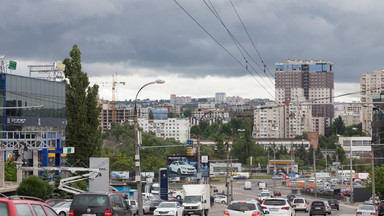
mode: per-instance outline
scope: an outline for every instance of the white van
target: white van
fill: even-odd
[[[252,185],[251,181],[245,181],[244,184],[244,190],[251,190],[252,189]]]
[[[151,193],[156,196],[159,195],[159,184],[158,183],[154,183],[152,186]]]

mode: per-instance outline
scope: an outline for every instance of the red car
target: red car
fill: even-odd
[[[281,196],[281,191],[274,191],[274,196]]]
[[[43,202],[44,201],[34,197],[20,196],[12,196],[8,197],[0,198],[0,207],[2,213],[4,214],[1,214],[7,216],[30,215],[38,215],[57,216],[56,212],[47,204]]]

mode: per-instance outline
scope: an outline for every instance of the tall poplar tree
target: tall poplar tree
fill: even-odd
[[[89,157],[94,156],[100,151],[102,143],[101,135],[101,131],[98,127],[99,123],[98,117],[101,110],[97,103],[98,87],[96,84],[91,87],[86,73],[82,71],[81,60],[81,53],[77,45],[74,45],[70,53],[71,60],[67,58],[62,62],[65,64],[65,68],[64,72],[66,80],[66,119],[67,117],[66,142],[67,146],[75,147],[75,154],[68,154],[69,161],[73,163],[79,159],[84,163],[89,164]]]

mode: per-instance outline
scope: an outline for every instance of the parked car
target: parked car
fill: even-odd
[[[356,215],[358,216],[365,215],[376,215],[376,211],[374,205],[360,204],[362,205],[359,205],[356,211]]]
[[[309,210],[309,206],[310,206],[308,201],[304,198],[300,197],[301,198],[295,198],[293,199],[293,203],[295,211],[303,211],[307,213]]]
[[[332,199],[328,200],[328,202],[331,208],[336,209],[339,211],[339,201],[336,199]]]
[[[324,201],[325,207],[327,214],[331,214],[331,208],[328,202],[326,201]]]
[[[322,215],[326,216],[327,212],[326,211],[325,203],[322,201],[313,201],[311,205],[310,212],[309,216],[316,215]]]
[[[49,199],[43,202],[45,202],[46,203],[51,206],[52,206],[58,203],[65,201],[72,201],[69,199]]]
[[[156,216],[164,215],[177,216],[183,216],[183,207],[177,202],[161,202],[154,211],[153,215]]]
[[[33,211],[39,215],[55,215],[57,216],[57,214],[52,208],[52,207],[39,198],[23,196],[12,196],[8,197],[1,197],[0,200],[0,207],[2,215],[8,215],[12,216],[23,215],[34,215]]]
[[[138,204],[136,200],[126,200],[131,209],[132,215],[134,215],[134,216],[138,214]]]
[[[234,201],[230,202],[226,209],[224,211],[224,215],[229,216],[254,216],[252,215],[264,216],[264,212],[259,202],[255,200],[236,200],[238,201]]]
[[[214,197],[214,201],[218,203],[226,204],[227,202],[227,197],[224,195],[215,195]]]
[[[155,200],[150,200],[146,201],[143,205],[143,213],[146,214],[152,214],[155,210],[160,204],[160,203],[164,201],[162,200],[157,199]]]
[[[80,216],[84,214],[92,214],[96,215],[98,214],[113,215],[117,215],[132,216],[132,211],[131,213],[130,207],[125,200],[120,194],[111,192],[85,192],[87,193],[82,193],[75,195],[72,202],[69,213],[74,216]]]
[[[274,196],[281,196],[281,191],[279,191],[275,190],[274,192],[273,190]]]
[[[267,198],[269,199],[265,199],[261,206],[264,210],[264,212],[270,216],[290,216],[295,215],[295,211],[293,207],[291,205],[289,201],[285,198]]]
[[[71,207],[71,202],[63,202],[63,204],[61,205],[56,205],[52,207],[55,212],[60,216],[67,216],[69,215],[70,205]]]
[[[384,215],[384,200],[381,200],[378,206],[378,210],[377,208],[378,212],[378,216],[380,216]]]
[[[196,172],[196,168],[193,166],[184,161],[173,161],[169,166],[169,170],[172,172],[177,173],[179,175],[194,175]]]

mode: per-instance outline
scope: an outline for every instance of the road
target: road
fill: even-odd
[[[273,180],[262,180],[252,179],[252,190],[244,190],[243,188],[244,180],[237,181],[233,183],[234,189],[233,187],[234,195],[234,200],[245,199],[249,199],[251,198],[256,199],[257,194],[261,192],[260,191],[257,186],[257,181],[263,181],[267,182],[268,186],[271,187],[270,190],[276,189],[282,191],[282,197],[284,197],[291,192],[290,187],[285,187],[281,185],[281,181],[276,181],[277,188],[273,188]],[[331,215],[336,216],[348,216],[355,215],[356,210],[357,206],[344,203],[340,203],[340,211],[333,209]],[[223,212],[227,205],[215,204],[211,209],[209,215],[212,216],[224,216]],[[297,195],[297,196],[306,198],[310,203],[315,199],[314,197],[301,195]],[[225,190],[224,184],[217,184],[218,191]],[[309,213],[301,212],[296,212],[296,216],[309,215]],[[327,200],[320,198],[316,198],[316,200]]]

